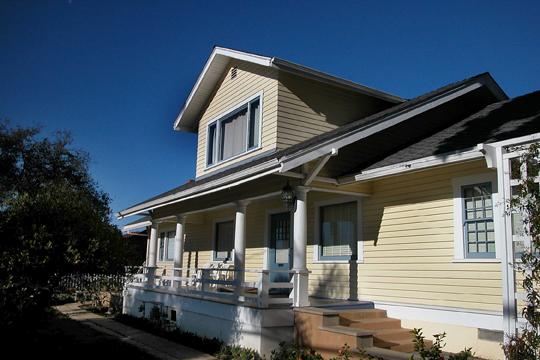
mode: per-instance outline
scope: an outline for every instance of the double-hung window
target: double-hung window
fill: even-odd
[[[226,221],[224,222],[217,222],[215,225],[215,237],[214,256],[214,260],[224,261],[231,260],[234,246],[234,221]]]
[[[491,182],[467,185],[461,187],[463,206],[463,232],[465,255],[469,258],[495,258],[495,239],[493,211],[492,189]]]
[[[240,106],[231,112],[217,120],[209,124],[207,131],[207,166],[213,165],[259,147],[260,143],[261,113],[261,98],[258,96],[253,99]]]
[[[170,231],[168,232],[163,232],[160,234],[158,259],[161,261],[169,261],[174,259],[174,245],[175,231]]]
[[[166,260],[174,260],[174,245],[175,231],[169,231],[167,234],[167,245]]]
[[[319,207],[319,228],[319,258],[322,260],[349,260],[354,258],[355,243],[357,242],[358,221],[357,210],[357,201],[323,206]]]

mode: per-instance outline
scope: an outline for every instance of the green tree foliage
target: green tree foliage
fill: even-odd
[[[525,232],[531,239],[531,247],[525,249],[521,257],[521,263],[516,268],[523,273],[523,288],[527,297],[526,305],[521,313],[527,322],[526,328],[520,329],[518,334],[510,337],[509,341],[502,347],[508,359],[514,359],[525,360],[540,359],[540,259],[539,255],[540,245],[540,198],[538,178],[539,174],[540,144],[532,144],[520,158],[520,168],[526,175],[517,187],[517,196],[511,200],[511,209],[521,214],[523,220]]]
[[[123,271],[123,257],[121,235],[117,228],[110,223],[111,212],[108,195],[101,191],[91,177],[88,170],[88,154],[71,148],[71,139],[68,134],[58,133],[52,138],[41,136],[37,128],[12,128],[5,122],[0,122],[0,324],[10,326],[20,322],[22,316],[34,316],[48,305],[50,298],[50,291],[62,275],[74,272],[110,273]]]

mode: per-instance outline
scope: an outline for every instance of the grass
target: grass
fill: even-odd
[[[68,359],[87,360],[93,360],[103,358],[112,358],[136,360],[148,359],[155,360],[153,356],[135,347],[125,343],[115,338],[101,333],[55,312],[51,311],[41,321],[30,324],[18,330],[2,334],[5,354],[14,353],[18,359],[35,358],[48,358],[58,360]]]

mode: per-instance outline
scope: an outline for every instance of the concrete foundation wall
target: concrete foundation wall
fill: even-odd
[[[133,287],[128,287],[125,291],[123,313],[137,317],[149,317],[152,306],[158,306],[168,313],[172,310],[176,311],[176,325],[183,330],[189,331],[199,335],[211,338],[215,337],[231,345],[238,345],[255,350],[269,358],[272,349],[276,348],[281,341],[293,341],[294,320],[292,310],[288,309],[259,309],[183,296],[153,289],[145,289]]]

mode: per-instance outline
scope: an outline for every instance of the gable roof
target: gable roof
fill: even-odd
[[[239,182],[244,182],[264,175],[279,172],[283,172],[328,153],[327,149],[343,147],[356,141],[362,136],[366,137],[394,124],[398,121],[403,121],[409,117],[415,116],[422,111],[423,107],[429,108],[435,106],[443,101],[449,101],[482,87],[486,88],[499,100],[507,99],[506,95],[487,72],[443,87],[410,100],[373,115],[357,120],[282,150],[270,153],[238,165],[234,164],[196,181],[190,182],[134,205],[116,214],[120,218],[144,212],[170,203],[179,201],[212,191],[226,185],[230,187]]]
[[[215,46],[190,93],[187,98],[183,107],[176,119],[173,128],[176,130],[196,132],[200,113],[210,97],[228,65],[231,59],[235,59],[255,64],[266,67],[274,68],[306,78],[347,89],[353,91],[384,100],[391,103],[398,103],[406,101],[400,97],[350,81],[301,65],[282,59],[275,57],[270,57],[217,46]]]

